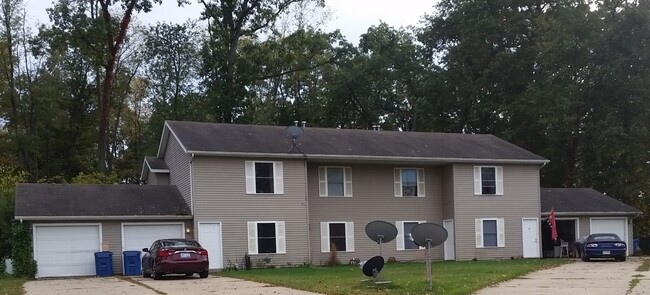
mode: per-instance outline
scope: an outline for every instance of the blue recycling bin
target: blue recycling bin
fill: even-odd
[[[641,248],[640,247],[640,239],[633,239],[633,244],[632,255],[636,255],[637,249]]]
[[[106,251],[101,252],[94,252],[95,257],[96,275],[102,277],[112,276],[113,274],[112,252]]]
[[[141,274],[140,251],[123,251],[123,274],[126,276],[133,276]]]

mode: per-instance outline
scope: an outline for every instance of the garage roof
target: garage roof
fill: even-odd
[[[168,185],[96,185],[74,184],[18,184],[16,189],[15,206],[15,218],[27,220],[62,220],[119,219],[184,219],[191,218],[191,211],[176,187]]]
[[[640,213],[637,209],[602,193],[590,188],[541,188],[541,203],[542,215],[547,215],[553,208],[556,215],[636,215]]]

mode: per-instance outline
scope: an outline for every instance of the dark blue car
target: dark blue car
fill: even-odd
[[[592,258],[613,258],[618,261],[626,261],[627,244],[620,237],[612,233],[600,233],[598,234],[593,234],[587,237],[582,246],[583,253],[582,258],[583,261],[588,261]]]

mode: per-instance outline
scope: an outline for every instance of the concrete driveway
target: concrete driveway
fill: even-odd
[[[579,260],[569,264],[554,268],[535,272],[520,278],[504,282],[496,286],[484,289],[475,294],[480,295],[509,294],[522,294],[531,295],[542,294],[546,295],[551,294],[556,295],[569,294],[573,295],[620,294],[629,294],[633,295],[644,294],[650,294],[650,271],[639,272],[635,270],[641,264],[641,260],[630,256],[626,262],[600,261],[583,262]],[[633,279],[637,285],[630,290]]]
[[[127,294],[150,295],[173,295],[177,294],[188,295],[208,294],[231,295],[239,294],[246,295],[315,295],[316,293],[301,291],[231,278],[211,276],[205,279],[201,279],[196,276],[187,278],[182,276],[169,276],[160,280],[146,279],[139,277],[99,277],[55,279],[46,279],[26,282],[24,286],[25,295],[80,295],[97,294],[110,295]]]

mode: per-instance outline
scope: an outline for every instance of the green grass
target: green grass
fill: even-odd
[[[641,265],[635,270],[637,271],[649,271],[650,269],[650,259],[643,259],[643,261]]]
[[[10,276],[0,276],[0,295],[20,295],[24,294],[23,285],[26,281],[26,279],[12,277]]]
[[[219,274],[224,276],[249,280],[297,289],[332,295],[349,294],[468,294],[483,288],[500,282],[519,277],[530,272],[567,263],[569,261],[556,259],[521,259],[517,260],[461,261],[434,262],[432,266],[433,280],[433,288],[430,293],[426,276],[425,263],[398,263],[385,265],[382,274],[384,279],[392,281],[392,284],[377,286],[369,282],[361,282],[365,277],[358,267],[348,266],[343,266],[316,268],[295,268],[263,269],[247,271],[226,271]]]

